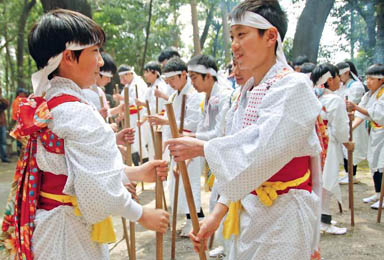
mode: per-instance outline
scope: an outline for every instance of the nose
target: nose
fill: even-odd
[[[100,53],[99,53],[97,58],[98,66],[101,67],[104,65],[104,61]]]
[[[231,45],[233,53],[234,52],[237,50],[238,50],[239,46],[239,44],[237,40],[235,39],[237,38],[233,38]]]

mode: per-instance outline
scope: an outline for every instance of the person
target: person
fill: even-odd
[[[327,153],[323,173],[322,208],[321,223],[321,231],[326,233],[338,235],[346,234],[347,228],[340,228],[332,225],[332,216],[330,212],[330,205],[331,196],[334,195],[340,204],[342,202],[341,191],[338,181],[339,171],[339,167],[343,160],[342,143],[350,149],[354,148],[349,146],[349,118],[346,109],[346,105],[342,98],[334,93],[340,86],[340,82],[339,71],[337,67],[326,62],[315,67],[311,75],[311,79],[315,87],[316,92],[323,107],[321,114],[321,118],[325,121],[328,129],[328,135],[329,139]]]
[[[340,79],[343,84],[338,91],[334,92],[339,95],[344,99],[349,98],[347,99],[351,101],[356,104],[360,103],[361,99],[365,93],[365,89],[364,86],[359,79],[355,66],[352,62],[341,62],[336,65],[340,72]],[[357,164],[366,159],[367,155],[368,147],[368,132],[364,124],[362,124],[354,131],[353,138],[355,145],[355,149],[353,155],[353,179],[354,183],[358,183],[358,180],[354,177],[356,177],[357,168]],[[347,153],[346,149],[343,149],[344,153],[344,168],[346,173],[348,173],[348,162]],[[339,183],[342,184],[348,184],[348,174],[340,178]]]
[[[28,92],[23,88],[18,88],[16,92],[16,97],[12,103],[12,119],[16,125],[17,122],[18,114],[19,109],[20,101],[28,96]],[[26,142],[25,138],[21,138],[20,140],[16,140],[17,144],[17,152],[20,156],[23,145],[24,144],[26,144]]]
[[[315,64],[310,62],[305,62],[307,63],[302,64],[300,71],[302,73],[306,74],[310,77],[311,74],[313,70],[316,66]]]
[[[373,179],[375,190],[375,194],[362,200],[366,203],[370,203],[374,202],[370,207],[377,210],[379,206],[379,198],[381,187],[384,164],[384,105],[384,64],[374,64],[367,69],[366,74],[366,80],[369,91],[363,96],[359,104],[356,104],[350,100],[346,101],[347,105],[355,111],[355,118],[352,126],[355,131],[360,124],[367,120],[369,121],[371,128],[369,138],[367,157],[370,169],[373,175]]]
[[[184,123],[184,134],[191,134],[196,133],[197,127],[200,121],[202,112],[201,111],[200,105],[204,98],[204,96],[196,91],[188,79],[188,69],[186,63],[178,57],[172,57],[163,68],[163,75],[170,86],[174,89],[174,93],[169,98],[168,102],[172,102],[178,127],[180,124],[182,98],[185,93],[186,99]],[[200,189],[201,185],[200,181],[201,171],[201,166],[200,158],[194,158],[188,162],[187,168],[194,198],[195,205],[197,211],[201,211],[201,193]],[[189,224],[191,222],[189,212],[189,210],[183,184],[181,181],[179,185],[178,203],[177,210],[178,214],[186,214],[187,221],[181,231],[180,236],[184,237],[188,237],[191,227]],[[151,125],[161,125],[163,132],[163,140],[164,142],[172,137],[170,132],[169,123],[167,116],[153,115],[147,118]],[[172,159],[170,168],[174,171],[169,180],[169,197],[171,200],[171,204],[173,208],[175,188],[175,175],[179,174],[176,168],[176,164]],[[168,153],[165,157],[169,157]]]
[[[171,46],[172,47],[167,47],[166,49],[162,50],[159,56],[158,57],[158,61],[164,69],[165,66],[171,58],[176,57],[181,57],[179,53],[176,48]]]
[[[21,105],[18,129],[14,134],[28,135],[30,139],[23,160],[19,162],[15,177],[20,176],[13,200],[9,201],[3,221],[0,250],[15,254],[17,259],[109,259],[107,243],[116,241],[110,215],[120,215],[132,221],[137,221],[148,229],[165,232],[167,228],[169,215],[165,211],[142,207],[133,200],[123,184],[132,181],[155,181],[157,175],[165,179],[167,168],[167,161],[154,161],[138,167],[132,167],[124,165],[116,144],[125,142],[125,130],[116,136],[94,107],[88,104],[81,90],[95,84],[96,78],[103,63],[99,50],[104,42],[105,36],[103,30],[91,19],[77,12],[61,9],[45,13],[33,27],[28,38],[29,52],[40,70],[31,76],[35,95]]]
[[[283,51],[282,44],[287,28],[286,16],[278,1],[254,0],[246,0],[235,7],[231,14],[231,26],[232,50],[241,70],[252,70],[252,76],[242,88],[240,96],[227,115],[226,136],[216,138],[206,141],[184,137],[166,142],[176,162],[198,156],[204,156],[217,179],[220,198],[213,212],[201,222],[199,234],[190,234],[196,251],[205,246],[208,238],[217,228],[225,216],[223,237],[234,237],[229,250],[228,259],[275,259],[280,256],[286,259],[310,259],[318,248],[320,211],[319,195],[320,145],[315,129],[315,124],[321,109],[321,105],[314,94],[310,80],[305,74],[293,72],[287,63]]]
[[[10,163],[10,161],[7,154],[6,148],[7,142],[6,144],[7,128],[7,124],[5,115],[5,111],[8,107],[9,105],[9,101],[2,96],[2,88],[0,88],[0,153],[1,161],[5,163]]]
[[[304,63],[308,63],[309,61],[308,57],[306,55],[303,55],[296,57],[293,63],[294,70],[298,72],[301,72],[301,69]]]

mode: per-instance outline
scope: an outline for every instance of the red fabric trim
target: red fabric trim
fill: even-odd
[[[310,164],[310,156],[306,156],[302,157],[297,157],[293,159],[274,175],[266,181],[273,182],[280,181],[285,182],[300,178],[305,175],[305,174],[309,168]],[[280,195],[286,193],[291,189],[302,189],[307,191],[312,192],[312,177],[310,176],[308,180],[298,186],[286,189],[282,191],[276,191]],[[250,194],[257,195],[256,191],[254,191]]]

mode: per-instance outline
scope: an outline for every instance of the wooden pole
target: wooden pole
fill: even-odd
[[[131,255],[130,260],[136,260],[136,256],[135,237],[135,222],[131,222],[129,223],[130,235],[130,240],[131,249],[130,247]],[[128,88],[124,88],[124,92],[125,112],[125,128],[130,128],[130,116],[129,99]],[[127,150],[127,154],[126,158],[127,158],[126,164],[129,166],[132,166],[131,144],[127,142],[126,145]]]
[[[126,219],[124,218],[122,218],[123,230],[124,234],[124,238],[126,242],[127,250],[128,251],[129,259],[132,259],[131,250],[130,250],[131,248],[130,244],[129,237],[127,229]]]
[[[349,205],[351,216],[351,226],[354,226],[354,206],[353,187],[353,151],[349,150],[348,151],[348,176],[349,184],[348,182],[349,192]],[[353,121],[352,109],[349,108],[347,112],[348,112],[349,118],[349,142],[353,142],[353,134],[352,136],[353,131],[352,127]],[[346,100],[348,100],[348,96],[347,95]]]
[[[156,192],[156,209],[162,209],[163,185],[161,180],[159,176],[157,176],[156,179],[155,194]],[[156,131],[155,134],[156,139],[155,150],[155,159],[157,160],[161,160],[162,158],[162,132],[160,131]],[[163,234],[159,232],[156,232],[156,259],[158,260],[162,260],[163,258]]]
[[[174,194],[173,201],[173,205],[172,230],[171,251],[171,260],[175,260],[176,242],[176,236],[177,216],[178,201],[179,185],[179,174],[178,174],[174,176],[175,178]],[[183,133],[184,126],[185,110],[186,97],[185,93],[182,97],[181,111],[180,118],[179,134]]]
[[[379,205],[377,219],[377,223],[380,223],[381,222],[382,208],[383,199],[384,193],[384,177],[382,177],[381,189],[380,194]]]
[[[156,98],[156,114],[160,113],[159,112],[159,101],[157,96]],[[156,86],[156,90],[158,90],[158,86]]]
[[[182,179],[184,187],[188,205],[193,227],[193,233],[196,235],[199,231],[200,228],[198,218],[194,201],[193,195],[185,161],[183,161],[178,163],[178,166],[181,172]],[[179,136],[176,123],[174,111],[171,103],[166,104],[167,113],[170,127],[173,138],[178,138]],[[206,257],[203,246],[201,246],[199,254],[201,260],[206,260]],[[206,242],[201,241],[202,245]]]
[[[142,125],[138,126],[139,142],[139,152],[140,164],[141,166],[143,162],[142,153],[142,137],[141,130],[141,126]],[[140,110],[138,105],[137,107],[137,118],[140,123]],[[135,86],[136,99],[138,99],[138,88],[136,83]],[[144,189],[144,182],[141,182],[142,188],[143,191]]]

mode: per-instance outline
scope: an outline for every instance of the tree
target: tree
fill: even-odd
[[[29,14],[31,10],[36,3],[36,0],[24,0],[23,5],[19,19],[17,29],[18,27],[17,34],[17,47],[16,51],[17,63],[17,86],[25,88],[24,75],[24,70],[23,65],[24,59],[24,55],[25,33],[25,28]]]
[[[59,8],[67,9],[79,12],[89,17],[92,17],[92,12],[90,4],[85,0],[41,0],[42,5],[45,13],[46,12]]]
[[[145,59],[147,51],[149,35],[150,33],[150,29],[152,13],[152,4],[153,2],[154,1],[150,0],[149,6],[148,17],[148,21],[146,29],[146,36],[144,49],[143,54],[142,62],[141,66],[141,70],[140,73],[143,73],[145,64]]]
[[[294,38],[293,47],[293,58],[297,57],[301,55],[306,55],[310,61],[315,62],[317,61],[318,54],[320,42],[326,20],[334,4],[335,0],[324,0],[320,1],[316,0],[306,0],[305,7],[299,18]]]
[[[194,55],[197,55],[201,53],[201,49],[200,45],[199,34],[198,20],[197,13],[197,5],[195,0],[190,0],[191,12],[192,17],[193,33],[194,52]]]

